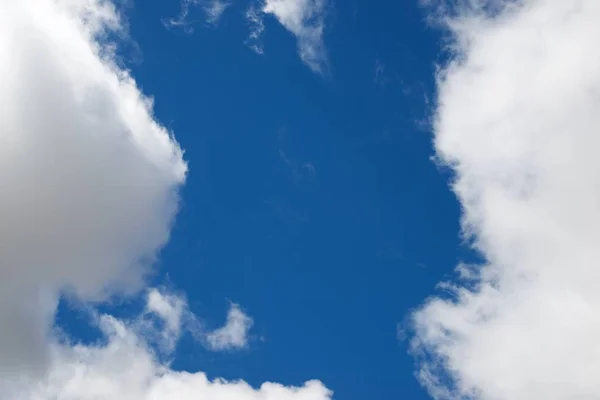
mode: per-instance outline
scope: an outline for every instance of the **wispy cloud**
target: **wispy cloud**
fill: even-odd
[[[231,4],[231,3],[223,1],[217,0],[212,0],[207,2],[203,7],[205,13],[207,17],[207,21],[211,24],[216,25],[225,11]]]
[[[235,349],[240,349],[246,347],[248,340],[248,333],[253,324],[253,320],[243,312],[237,304],[232,304],[228,313],[226,322],[224,326],[212,332],[210,332],[205,336],[208,347],[215,351],[219,351]]]
[[[374,75],[373,82],[381,86],[385,86],[388,82],[389,80],[387,76],[386,75],[386,71],[384,63],[381,60],[377,59],[375,61],[374,71]]]
[[[251,30],[251,37],[260,37],[264,29],[262,18],[265,13],[274,16],[279,22],[284,27],[296,37],[298,53],[302,61],[314,72],[320,74],[325,73],[328,66],[328,59],[323,37],[325,26],[325,16],[327,5],[327,0],[265,0],[258,11],[253,5],[246,16],[253,26],[260,28]]]
[[[164,289],[153,288],[148,291],[145,312],[139,317],[129,323],[131,329],[155,344],[166,353],[172,352],[182,333],[186,332],[201,343],[208,349],[214,351],[225,351],[241,349],[247,346],[249,333],[254,323],[253,319],[242,311],[239,305],[232,303],[228,311],[226,322],[222,327],[214,330],[207,330],[205,326],[189,308],[187,301],[183,296],[168,292]],[[161,323],[156,326],[156,319],[151,316],[158,317]]]
[[[290,157],[286,151],[284,151],[284,145],[286,134],[286,128],[284,127],[278,131],[277,138],[279,146],[279,151],[278,149],[279,156],[282,161],[290,170],[294,179],[299,180],[305,179],[309,180],[315,178],[317,172],[316,168],[313,163],[306,161],[299,161],[294,159]]]
[[[155,289],[150,289],[146,309],[142,315],[131,319],[121,319],[109,314],[96,313],[92,321],[94,327],[98,328],[104,339],[104,344],[81,344],[73,345],[59,342],[51,344],[52,357],[43,380],[21,387],[15,384],[11,389],[0,380],[0,393],[7,396],[2,398],[66,400],[83,399],[145,400],[149,399],[228,398],[233,392],[236,400],[251,400],[259,398],[276,398],[282,400],[331,400],[332,393],[317,381],[309,381],[298,387],[288,387],[273,383],[264,383],[256,390],[243,381],[209,380],[203,372],[182,372],[171,369],[170,365],[176,346],[182,334],[191,327],[184,314],[189,313],[185,301],[177,296]],[[246,328],[249,324],[248,318],[235,307],[229,313],[227,325],[216,333],[214,350],[219,351],[242,347],[245,343]]]
[[[165,292],[166,291],[153,288],[148,291],[145,313],[139,319],[135,325],[142,327],[137,331],[146,337],[150,336],[149,332],[155,332],[156,342],[160,344],[160,348],[167,353],[171,352],[175,347],[176,343],[180,336],[182,328],[192,328],[193,324],[185,323],[187,318],[190,314],[185,299],[179,296]],[[155,329],[154,324],[154,319],[146,317],[151,316],[158,316],[163,325]]]
[[[308,178],[314,178],[316,174],[316,169],[314,165],[309,162],[305,162],[299,163],[289,158],[285,152],[281,149],[279,149],[279,155],[281,159],[287,167],[289,167],[292,172],[293,176],[297,179]]]
[[[442,285],[452,296],[432,298],[414,317],[413,351],[419,361],[418,376],[435,398],[493,400],[524,399],[596,399],[600,390],[600,355],[598,348],[600,298],[597,286],[600,276],[600,197],[598,149],[600,145],[600,47],[596,44],[600,33],[600,3],[596,0],[565,1],[543,0],[453,1],[461,6],[443,10],[436,15],[455,37],[451,49],[455,57],[440,71],[434,123],[436,153],[440,162],[454,169],[456,175],[453,187],[463,207],[463,228],[487,262],[483,265],[458,267],[461,280]]]
[[[167,19],[163,19],[163,23],[166,27],[171,28],[175,27],[182,28],[185,32],[190,33],[194,32],[194,24],[198,22],[197,20],[190,20],[190,11],[198,6],[204,14],[203,21],[212,26],[218,25],[221,17],[225,11],[231,4],[230,2],[219,0],[182,0],[180,12],[177,17]]]
[[[375,62],[375,66],[374,70],[375,74],[374,80],[379,83],[383,77],[383,75],[385,72],[385,67],[383,63],[378,59]]]
[[[246,18],[248,22],[250,30],[249,36],[246,42],[250,49],[258,54],[263,54],[264,52],[262,41],[262,35],[264,30],[264,26],[263,17],[261,11],[252,4],[248,9],[246,13]]]
[[[187,176],[187,165],[174,136],[155,119],[151,99],[140,91],[133,76],[119,66],[114,45],[103,40],[110,31],[126,36],[126,28],[112,1],[21,0],[0,2],[0,70],[10,72],[0,75],[0,180],[3,190],[0,199],[0,321],[0,399],[55,400],[92,399],[131,400],[200,398],[207,399],[235,399],[330,400],[331,392],[315,380],[298,388],[266,383],[255,389],[243,382],[210,381],[202,371],[181,372],[171,369],[174,345],[186,328],[188,307],[182,298],[150,288],[141,314],[128,320],[97,312],[92,321],[105,339],[90,345],[75,343],[55,325],[59,299],[64,292],[91,308],[109,298],[130,296],[144,288],[145,277],[150,273],[158,254],[167,242],[179,203],[178,192]]]

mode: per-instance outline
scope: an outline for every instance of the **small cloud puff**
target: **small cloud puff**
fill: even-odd
[[[253,319],[246,315],[237,304],[231,304],[225,325],[205,335],[205,342],[210,349],[216,351],[239,349],[246,347],[248,342],[248,333],[253,324]]]
[[[254,5],[249,8],[246,16],[251,26],[250,45],[253,50],[262,53],[262,46],[257,45],[264,28],[262,17],[267,14],[274,16],[281,25],[296,37],[298,53],[302,61],[315,73],[322,74],[326,72],[328,61],[327,53],[323,38],[325,26],[325,16],[327,4],[327,0],[266,0],[261,5],[258,11]]]

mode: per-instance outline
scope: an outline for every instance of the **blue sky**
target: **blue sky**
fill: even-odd
[[[264,54],[258,56],[243,43],[248,33],[244,14],[249,5],[238,1],[225,11],[216,27],[205,27],[201,8],[190,9],[191,35],[177,28],[165,29],[160,20],[179,13],[179,4],[156,1],[129,11],[130,33],[142,51],[143,61],[130,66],[140,87],[155,97],[156,116],[174,131],[191,169],[182,194],[182,206],[170,241],[161,256],[158,283],[167,279],[187,294],[192,309],[212,323],[219,323],[230,300],[240,304],[256,320],[248,349],[237,354],[212,355],[192,344],[182,345],[175,363],[185,369],[200,369],[215,377],[242,378],[255,385],[267,379],[294,385],[313,378],[321,379],[341,399],[390,398],[428,398],[413,375],[414,361],[407,353],[407,344],[397,339],[397,325],[434,290],[435,284],[454,267],[461,254],[458,204],[448,188],[447,176],[430,159],[433,153],[427,123],[430,113],[427,99],[432,99],[434,66],[440,49],[440,34],[424,24],[425,12],[416,2],[358,2],[332,5],[326,16],[325,40],[331,71],[326,77],[313,73],[297,56],[295,38],[271,17],[265,17]]]
[[[462,400],[597,399],[600,372],[598,270],[600,232],[598,139],[600,96],[600,6],[596,0],[471,0],[467,1],[199,0],[0,0],[0,257],[0,398],[23,400],[317,400],[407,399]]]

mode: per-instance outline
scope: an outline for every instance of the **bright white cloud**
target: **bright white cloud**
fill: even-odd
[[[0,321],[0,398],[22,400],[106,400],[110,399],[145,400],[207,398],[245,400],[285,398],[296,400],[326,400],[331,394],[318,382],[296,389],[267,384],[257,391],[241,383],[208,382],[202,373],[192,374],[172,371],[167,364],[158,361],[150,344],[158,333],[166,338],[160,350],[171,351],[184,326],[187,307],[179,298],[150,290],[146,312],[132,324],[104,315],[98,319],[109,343],[92,346],[71,345],[52,329],[59,293],[67,291],[84,303],[103,301],[107,296],[128,294],[140,290],[159,250],[166,244],[178,205],[178,190],[185,180],[187,169],[179,147],[171,135],[152,115],[152,100],[141,93],[132,77],[114,62],[114,48],[106,39],[114,34],[126,35],[112,1],[104,0],[0,0],[0,190]],[[159,317],[164,322],[147,331],[145,322]]]
[[[225,324],[217,329],[209,331],[188,308],[187,301],[181,296],[153,288],[148,291],[145,311],[130,327],[147,340],[152,339],[153,344],[164,352],[172,352],[183,330],[187,331],[207,348],[213,351],[227,351],[245,348],[248,344],[248,336],[253,324],[253,319],[242,311],[238,304],[231,304]]]
[[[0,319],[4,322],[0,334],[0,374],[18,372],[19,366],[40,367],[46,358],[45,339],[52,321],[58,291],[71,290],[83,299],[97,300],[114,291],[136,290],[157,252],[167,241],[172,220],[178,207],[177,189],[184,181],[187,168],[178,145],[152,115],[152,101],[140,93],[131,77],[111,61],[110,47],[97,44],[108,30],[120,29],[119,17],[111,3],[104,1],[0,0],[0,119],[0,221]]]
[[[218,351],[223,350],[237,349],[246,347],[248,340],[248,333],[253,324],[253,320],[243,312],[237,304],[232,304],[228,313],[226,322],[224,326],[206,335],[206,341],[210,349]]]
[[[320,74],[325,72],[327,65],[327,52],[324,44],[323,37],[325,26],[325,15],[327,4],[327,0],[265,0],[261,10],[263,14],[271,14],[290,32],[297,38],[298,53],[303,62],[313,71]],[[251,32],[251,40],[256,41],[264,29],[261,16],[252,7],[246,15],[254,28]]]
[[[300,387],[287,387],[273,383],[265,383],[258,388],[253,388],[243,381],[229,382],[222,380],[210,381],[203,372],[191,373],[171,370],[167,364],[158,361],[151,346],[137,330],[137,321],[129,322],[117,319],[109,315],[102,315],[97,319],[98,325],[106,339],[107,343],[101,346],[69,345],[56,343],[52,345],[52,362],[47,379],[35,385],[20,389],[18,397],[9,397],[18,400],[145,400],[195,400],[200,399],[223,400],[329,400],[331,394],[319,381],[310,381]],[[179,329],[173,330],[166,327],[162,334],[171,335],[169,341],[177,341]],[[169,320],[170,313],[160,313]],[[154,301],[149,297],[149,309]]]
[[[596,287],[600,276],[600,191],[598,150],[600,141],[600,52],[596,38],[600,37],[600,3],[596,0],[566,1],[553,0],[489,1],[458,2],[465,7],[447,10],[446,21],[455,38],[455,59],[442,70],[438,78],[439,93],[435,123],[435,146],[441,161],[456,171],[455,191],[463,206],[463,227],[489,262],[483,267],[461,268],[462,276],[472,280],[453,287],[454,300],[432,298],[414,317],[416,333],[412,347],[419,360],[419,377],[437,399],[526,400],[595,399],[600,391],[600,293]],[[448,376],[454,379],[453,385],[444,385]]]
[[[152,341],[155,346],[164,353],[172,352],[175,348],[182,329],[190,330],[195,337],[201,335],[201,329],[194,315],[189,311],[187,303],[184,298],[176,295],[167,293],[163,290],[153,288],[148,291],[145,313],[133,324],[140,336]],[[157,327],[157,319],[161,322]]]

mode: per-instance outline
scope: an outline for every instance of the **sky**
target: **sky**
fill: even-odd
[[[556,0],[147,0],[0,0],[0,395],[4,400],[361,400],[365,399],[460,400],[600,400],[600,298],[598,291],[600,248],[600,160],[597,156],[600,97],[600,2]]]

